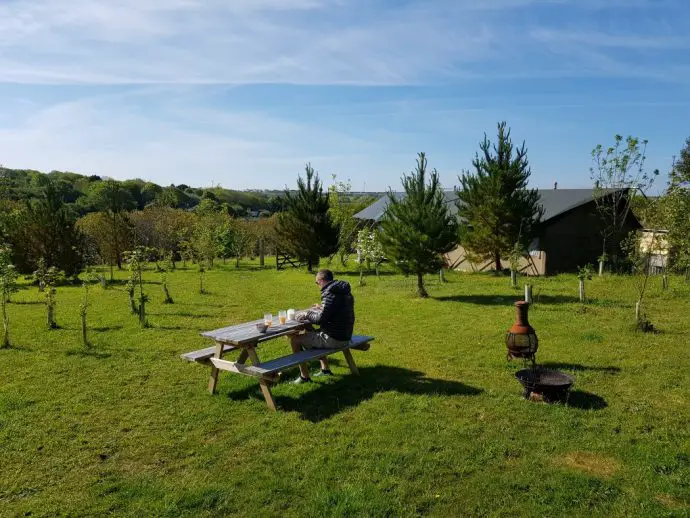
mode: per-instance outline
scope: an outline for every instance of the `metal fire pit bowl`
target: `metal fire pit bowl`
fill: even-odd
[[[573,376],[557,371],[537,367],[519,370],[515,375],[524,388],[523,396],[528,399],[534,394],[540,395],[545,402],[563,402],[567,401],[569,391],[575,380]]]

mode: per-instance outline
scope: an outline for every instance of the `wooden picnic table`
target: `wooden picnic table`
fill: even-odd
[[[263,324],[265,320],[261,319],[205,332],[200,335],[214,340],[216,344],[213,358],[220,359],[225,352],[235,349],[241,349],[240,354],[234,365],[239,373],[243,373],[242,367],[249,358],[254,365],[260,364],[260,360],[256,350],[259,343],[280,337],[292,335],[301,331],[309,324],[294,320],[280,324],[278,318],[274,317],[271,326],[263,333],[257,329],[257,324]],[[259,381],[262,392],[269,406],[276,410],[267,380],[262,377]],[[212,363],[211,372],[208,388],[209,392],[215,393],[219,369],[216,365]]]
[[[270,327],[264,333],[257,330],[257,324],[264,324],[264,319],[248,322],[201,333],[202,336],[212,339],[216,344],[212,347],[183,354],[182,358],[190,362],[211,363],[211,373],[208,385],[208,389],[211,394],[215,393],[219,370],[229,371],[257,378],[268,407],[272,410],[276,409],[270,386],[277,381],[281,371],[309,361],[316,360],[337,352],[342,352],[352,373],[359,374],[350,349],[365,351],[369,349],[369,344],[374,338],[370,336],[356,335],[342,348],[332,349],[312,349],[290,354],[262,363],[257,354],[258,344],[275,338],[296,334],[305,329],[311,329],[311,323],[295,320],[280,324],[278,318],[274,318]],[[239,356],[235,362],[222,359],[225,353],[239,349]],[[246,365],[247,359],[251,360],[251,365]]]

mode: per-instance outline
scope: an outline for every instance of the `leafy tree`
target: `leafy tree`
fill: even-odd
[[[123,214],[110,214],[103,212],[95,212],[86,215],[78,220],[78,227],[97,248],[100,261],[109,265],[111,281],[114,277],[113,269],[115,265],[121,268],[123,251],[131,247],[133,243],[134,232],[130,218]]]
[[[7,312],[7,306],[10,301],[11,294],[17,290],[16,285],[16,280],[18,275],[15,267],[11,262],[11,248],[5,244],[0,247],[0,303],[2,311],[3,325],[4,332],[2,344],[0,348],[10,348],[9,329],[9,318]]]
[[[668,239],[672,252],[673,265],[677,270],[686,272],[686,280],[690,280],[690,138],[688,138],[683,149],[681,150],[679,159],[675,160],[669,176],[669,181],[664,202],[664,214],[666,225],[668,229]]]
[[[360,266],[360,285],[364,284],[363,278],[365,266],[367,270],[371,270],[371,264],[374,264],[377,278],[379,274],[379,267],[381,263],[385,258],[383,248],[380,241],[378,231],[366,228],[361,230],[357,233],[356,246],[358,256],[357,261]]]
[[[220,212],[214,202],[208,199],[204,199],[199,205],[196,210],[196,220],[191,239],[195,254],[198,261],[205,261],[208,268],[212,268],[214,259],[218,253],[219,241],[219,236],[224,224],[228,221],[228,217]]]
[[[303,262],[307,262],[308,270],[312,271],[314,266],[318,264],[321,257],[328,257],[337,250],[339,230],[332,220],[329,210],[329,194],[324,194],[322,185],[318,175],[308,163],[305,168],[306,180],[299,175],[297,181],[297,192],[293,194],[286,189],[284,196],[286,210],[278,215],[276,230],[281,249]]]
[[[624,230],[637,190],[644,193],[653,183],[658,174],[656,170],[650,175],[645,170],[647,140],[641,140],[636,137],[627,136],[624,143],[622,135],[614,135],[614,145],[606,149],[600,144],[595,147],[592,152],[593,165],[590,169],[591,178],[594,183],[594,199],[601,218],[600,229],[602,240],[602,252],[601,261],[609,259],[616,269],[619,265],[620,242],[624,237]]]
[[[82,335],[82,342],[85,348],[89,349],[92,345],[88,339],[88,309],[90,301],[89,297],[90,293],[90,287],[97,279],[97,278],[88,266],[84,275],[83,274],[82,287],[82,301],[80,305],[80,315]]]
[[[56,292],[56,283],[60,274],[56,268],[51,266],[47,269],[43,279],[45,290],[45,301],[47,313],[47,325],[48,329],[57,329],[58,326],[55,320]]]
[[[424,286],[423,274],[438,271],[444,263],[442,255],[452,250],[457,245],[457,220],[449,213],[436,169],[432,170],[427,183],[427,161],[424,153],[419,153],[416,170],[401,178],[406,197],[398,200],[390,191],[387,209],[381,223],[381,243],[387,257],[392,261],[406,274],[415,274],[417,278],[417,294],[421,297],[429,297]]]
[[[265,257],[266,254],[275,254],[277,246],[277,237],[276,233],[277,215],[261,218],[254,220],[247,221],[246,224],[255,239],[261,267],[264,267]]]
[[[99,208],[105,216],[107,224],[104,229],[105,233],[105,238],[109,243],[110,249],[118,269],[122,269],[122,254],[128,247],[131,236],[131,224],[127,213],[136,207],[136,203],[129,191],[117,182],[113,180],[108,180],[96,185],[93,192]]]
[[[351,192],[351,182],[348,180],[347,182],[337,181],[337,177],[333,173],[332,178],[334,182],[329,188],[329,211],[332,221],[339,227],[338,244],[338,248],[337,253],[340,257],[341,263],[345,266],[348,255],[352,252],[353,245],[357,237],[356,229],[357,227],[357,221],[353,218],[354,214],[355,205],[350,202],[349,196]]]
[[[493,259],[495,271],[501,271],[501,258],[509,255],[517,243],[521,249],[527,249],[532,239],[538,235],[543,209],[540,204],[538,191],[526,188],[531,172],[524,143],[518,148],[514,147],[504,121],[498,124],[498,141],[493,147],[486,135],[473,162],[474,172],[464,171],[459,178],[461,188],[457,190],[459,217],[463,220],[460,237],[461,243],[470,255],[482,259]]]
[[[46,265],[45,259],[42,256],[37,263],[37,269],[33,273],[33,279],[38,285],[39,292],[44,292],[46,284],[46,279],[48,268]]]
[[[148,258],[153,251],[150,248],[138,246],[133,251],[127,251],[123,254],[128,265],[130,276],[127,285],[127,289],[130,299],[130,306],[134,313],[138,315],[139,322],[142,328],[149,326],[146,316],[145,306],[149,299],[148,295],[144,293],[143,286],[143,272]],[[139,306],[137,307],[134,301],[134,295],[137,287],[139,291]]]

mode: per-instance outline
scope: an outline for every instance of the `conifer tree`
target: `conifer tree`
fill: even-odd
[[[329,213],[329,196],[323,192],[323,187],[318,175],[308,163],[305,169],[306,181],[299,174],[297,182],[297,193],[285,190],[284,202],[285,212],[279,213],[276,231],[281,249],[303,262],[307,262],[308,270],[312,271],[313,267],[318,264],[320,258],[329,256],[337,250],[339,234],[338,227],[333,222]]]
[[[457,191],[459,215],[462,221],[460,237],[462,245],[470,255],[484,260],[493,259],[496,271],[501,270],[501,257],[506,257],[516,248],[526,250],[532,239],[537,236],[543,209],[540,204],[538,191],[526,189],[531,172],[524,142],[520,148],[514,148],[505,121],[498,124],[498,143],[492,146],[486,135],[473,162],[474,172],[464,171],[459,178],[461,186]]]
[[[457,221],[449,212],[436,170],[432,171],[427,180],[427,161],[424,153],[419,153],[417,160],[417,168],[409,176],[404,174],[401,181],[406,195],[401,199],[396,198],[390,191],[387,209],[381,222],[380,240],[386,255],[403,273],[417,275],[417,293],[419,297],[429,297],[424,286],[423,274],[436,272],[445,264],[442,255],[452,250],[457,245]]]

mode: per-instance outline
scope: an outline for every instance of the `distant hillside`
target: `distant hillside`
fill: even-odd
[[[99,185],[106,181],[114,181],[121,185],[130,195],[127,204],[130,210],[140,210],[151,204],[158,203],[180,209],[192,209],[204,198],[212,199],[220,205],[226,205],[229,211],[238,215],[261,212],[272,213],[282,210],[282,190],[233,190],[221,188],[202,188],[192,187],[184,184],[164,186],[138,179],[119,181],[95,175],[87,176],[69,172],[53,171],[48,174],[33,170],[19,170],[0,167],[0,196],[14,200],[23,200],[35,198],[41,192],[43,183],[48,178],[57,183],[65,201],[79,216],[98,210],[96,203]],[[377,195],[373,193],[352,193],[352,201]]]

